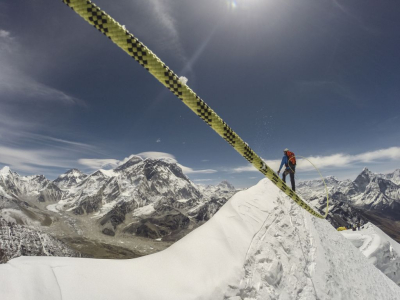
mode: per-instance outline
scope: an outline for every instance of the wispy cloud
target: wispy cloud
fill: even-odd
[[[85,143],[67,140],[45,135],[22,131],[19,134],[19,138],[21,138],[28,142],[46,146],[48,148],[56,148],[67,149],[68,151],[83,152],[87,153],[88,152],[92,153],[94,152],[100,154],[104,154],[104,152],[99,149],[95,146]]]
[[[36,103],[51,102],[55,104],[67,105],[84,104],[82,101],[59,90],[39,82],[34,79],[23,70],[21,61],[26,61],[30,59],[28,52],[22,50],[17,38],[11,32],[0,29],[0,138],[0,164],[7,165],[19,172],[43,174],[50,175],[57,168],[72,168],[76,163],[76,153],[100,153],[96,147],[83,143],[58,137],[59,130],[43,121],[38,121],[38,115],[34,116],[34,111],[30,115],[28,107],[36,107]],[[38,113],[49,113],[45,108]],[[49,133],[48,135],[38,134],[43,131]]]
[[[61,143],[76,146],[87,149],[94,149],[95,147],[91,145],[83,143],[77,142],[61,139],[55,138],[48,136],[41,135],[35,134],[35,136],[36,136],[43,139],[59,143]]]
[[[30,174],[43,174],[47,176],[56,176],[60,174],[55,172],[54,168],[72,168],[76,166],[76,158],[83,154],[94,153],[103,154],[104,152],[96,147],[85,143],[58,138],[33,132],[39,131],[41,126],[9,115],[5,112],[0,110],[0,164],[10,166],[14,171]]]
[[[0,71],[0,89],[1,101],[6,101],[6,99],[11,98],[15,101],[16,97],[3,97],[7,95],[18,96],[17,99],[24,99],[29,102],[33,99],[40,101],[56,101],[65,104],[79,104],[84,105],[83,101],[60,90],[40,82],[31,77],[18,67],[21,61],[27,60],[27,52],[21,51],[17,39],[13,37],[11,32],[0,29],[0,62],[1,66]]]
[[[103,153],[94,146],[87,144],[73,141],[65,140],[43,135],[26,132],[21,132],[17,135],[8,136],[5,132],[0,130],[0,134],[3,143],[0,143],[0,164],[9,166],[14,170],[20,172],[25,172],[29,174],[47,174],[52,173],[51,169],[58,168],[69,169],[76,166],[76,159],[77,153]],[[26,143],[19,143],[21,138]],[[8,142],[9,145],[5,145],[4,141]]]
[[[10,32],[3,30],[0,29],[0,38],[10,38]]]
[[[354,155],[341,153],[328,156],[313,156],[307,157],[308,161],[297,156],[297,171],[309,171],[315,169],[309,161],[310,161],[320,169],[335,169],[333,168],[342,169],[350,168],[353,166],[359,164],[364,164],[390,160],[395,161],[400,161],[400,147],[392,147],[390,148],[377,150]],[[254,166],[250,165],[238,167],[231,170],[232,173],[253,172],[259,172]],[[277,171],[282,160],[265,160],[266,164],[276,171]]]
[[[234,173],[251,172],[255,172],[255,171],[259,172],[258,171],[253,165],[249,164],[249,165],[233,168],[231,171]]]
[[[211,179],[195,179],[191,181],[198,182],[209,182],[214,180]]]
[[[210,174],[218,172],[216,171],[218,170],[211,169],[197,170],[191,169],[193,168],[186,167],[180,164],[178,164],[181,168],[184,173],[187,174]]]
[[[74,160],[69,160],[64,157],[66,157],[65,153],[60,153],[59,151],[55,151],[44,149],[22,149],[0,146],[0,163],[9,166],[14,170],[21,172],[35,173],[35,174],[44,172],[50,168],[70,168]]]
[[[4,54],[8,53],[8,54],[12,53],[12,50],[16,48],[17,44],[14,42],[14,38],[12,37],[10,32],[5,30],[0,29],[0,54]],[[1,55],[0,57],[1,59]]]
[[[93,170],[104,169],[112,169],[117,167],[120,163],[120,161],[115,159],[80,159],[79,158],[78,163],[87,167]]]
[[[31,78],[20,73],[11,71],[11,70],[6,73],[4,72],[0,72],[0,93],[3,94],[10,93],[8,94],[23,96],[26,100],[31,99],[36,99],[42,101],[56,101],[60,102],[64,104],[78,104],[82,105],[85,103],[83,101],[77,98],[67,94],[59,90],[38,82]]]
[[[160,23],[162,29],[165,33],[165,40],[162,41],[163,45],[174,50],[175,54],[177,54],[186,61],[187,60],[181,43],[180,38],[175,22],[176,22],[172,15],[171,10],[171,2],[164,0],[149,0],[148,2],[151,4],[155,15],[155,19]]]
[[[40,101],[56,101],[63,104],[75,104],[84,105],[83,101],[64,92],[41,83],[26,75],[6,63],[0,58],[0,62],[3,64],[0,70],[0,95],[2,95],[3,102],[6,98],[5,95],[19,96],[17,99],[24,99],[25,101],[33,99]]]

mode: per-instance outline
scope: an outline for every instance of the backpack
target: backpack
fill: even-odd
[[[287,155],[289,164],[292,165],[296,166],[296,161],[295,154],[293,152],[289,151],[286,152]]]

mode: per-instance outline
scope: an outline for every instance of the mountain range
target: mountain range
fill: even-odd
[[[215,186],[196,185],[185,175],[177,163],[168,159],[143,159],[138,156],[132,156],[126,162],[112,170],[98,170],[88,175],[76,169],[71,169],[52,181],[42,175],[22,176],[6,167],[0,170],[0,217],[21,225],[37,225],[42,230],[63,241],[75,250],[90,256],[99,257],[135,257],[159,251],[166,248],[211,218],[237,191],[229,182],[224,181]],[[378,226],[395,240],[400,241],[399,229],[400,213],[400,169],[388,174],[374,174],[366,168],[355,179],[341,181],[332,176],[325,177],[328,193],[322,180],[305,181],[298,183],[297,190],[300,195],[324,215],[328,194],[329,198],[329,213],[327,218],[334,227],[351,226],[359,222],[363,225],[370,221]]]
[[[398,224],[400,220],[400,168],[389,174],[380,174],[372,172],[365,167],[355,180],[347,180],[341,181],[332,176],[324,178],[328,192],[326,192],[324,182],[321,180],[304,181],[299,183],[297,187],[298,193],[307,200],[323,214],[325,213],[327,198],[329,194],[329,212],[328,219],[334,227],[347,226],[351,226],[359,222],[364,225],[369,221],[376,225],[397,241],[400,241],[400,227]]]
[[[237,190],[229,183],[224,181],[215,186],[199,186],[190,181],[176,162],[166,159],[144,159],[133,155],[129,160],[112,170],[98,170],[88,175],[76,169],[71,169],[52,181],[42,175],[28,176],[21,176],[7,167],[0,170],[0,216],[18,224],[29,225],[38,225],[43,230],[59,238],[79,251],[87,251],[88,240],[111,242],[115,246],[122,246],[118,241],[123,239],[126,247],[138,249],[133,256],[144,255],[165,248],[211,218]],[[151,245],[146,249],[139,250],[146,243]],[[76,240],[82,240],[81,246],[76,244]],[[98,255],[91,250],[87,255]],[[154,240],[158,240],[157,247],[153,246]]]

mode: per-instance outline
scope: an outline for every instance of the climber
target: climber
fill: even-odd
[[[282,179],[286,184],[286,177],[289,173],[291,182],[292,190],[295,191],[295,179],[294,174],[295,176],[296,159],[294,153],[290,151],[286,148],[284,151],[284,155],[279,169],[277,173],[279,174],[284,164],[286,167],[285,171],[282,174]]]

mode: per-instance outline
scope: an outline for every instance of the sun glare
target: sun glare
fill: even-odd
[[[235,9],[237,6],[237,1],[235,0],[227,0],[228,6],[233,9]]]
[[[251,5],[259,1],[257,0],[226,0],[227,4],[227,5],[230,9],[243,8],[247,8]]]

